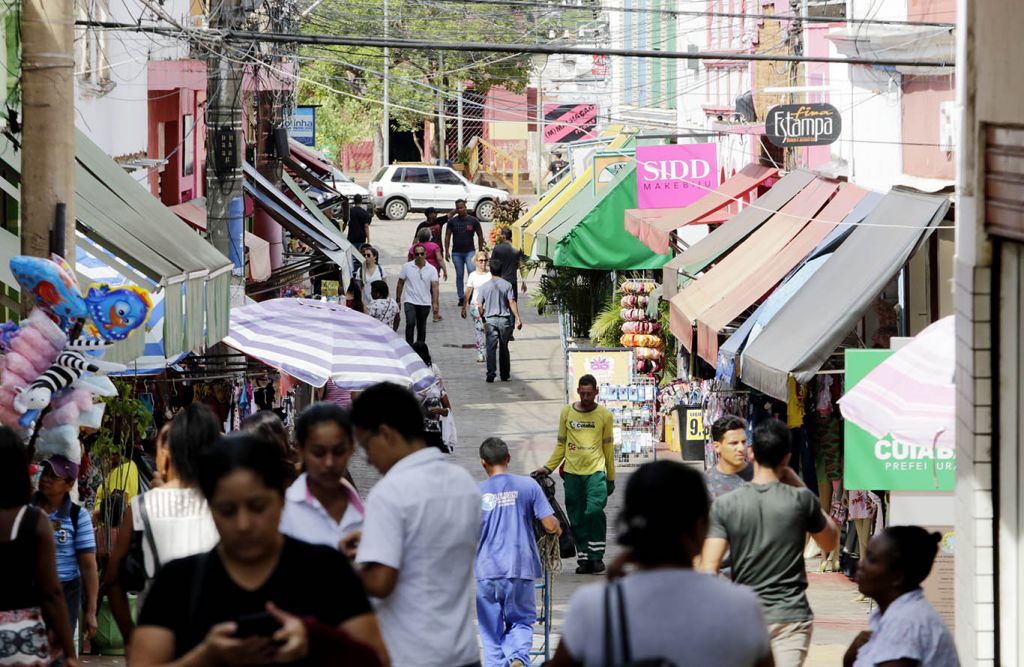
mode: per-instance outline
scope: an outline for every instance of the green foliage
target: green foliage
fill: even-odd
[[[91,449],[91,455],[100,461],[101,468],[116,455],[125,455],[144,434],[152,423],[152,415],[139,400],[131,397],[133,387],[124,381],[112,380],[119,391],[117,396],[101,399],[106,406],[101,426]]]
[[[590,331],[590,338],[593,345],[600,347],[619,347],[622,334],[622,326],[625,320],[620,315],[620,294],[617,289],[613,296],[594,319]]]
[[[539,296],[536,301],[539,313],[543,315],[548,308],[553,308],[568,316],[571,338],[588,338],[593,321],[600,305],[601,295],[612,292],[611,276],[610,272],[557,267],[554,271],[550,271],[541,278],[538,290]]]
[[[467,146],[463,146],[462,148],[458,149],[455,155],[453,162],[457,164],[468,164],[470,160],[472,153],[472,149]]]
[[[521,217],[527,208],[525,204],[522,200],[516,198],[512,198],[498,204],[495,208],[493,223],[497,225],[508,226],[512,224]]]

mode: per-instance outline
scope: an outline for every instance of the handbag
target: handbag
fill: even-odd
[[[120,574],[120,582],[126,591],[138,593],[144,590],[150,578],[146,570],[143,543],[144,539],[149,546],[154,562],[154,579],[161,566],[160,560],[145,503],[145,494],[138,496],[138,507],[143,524],[143,531],[133,531],[128,554],[122,564]]]
[[[448,449],[449,453],[453,451],[457,445],[457,430],[453,411],[450,407],[447,415],[443,416],[441,420],[442,434],[442,440],[444,444]]]
[[[628,625],[626,616],[624,598],[620,583],[616,581],[606,586],[604,600],[604,662],[607,667],[676,667],[675,663],[663,658],[648,658],[640,660],[632,660]],[[618,617],[619,633],[612,631],[613,626],[611,609],[614,596],[618,607]],[[614,637],[617,633],[620,637],[621,653],[621,661],[614,661]]]

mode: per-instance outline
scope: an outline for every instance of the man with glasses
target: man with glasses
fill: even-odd
[[[435,319],[439,316],[438,271],[426,261],[426,250],[423,245],[417,244],[413,249],[414,260],[403,265],[400,272],[396,292],[396,300],[402,303],[406,324],[405,334],[407,342],[411,345],[414,341],[414,330],[416,342],[425,343],[427,318],[432,308]]]

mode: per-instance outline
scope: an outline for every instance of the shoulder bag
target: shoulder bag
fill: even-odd
[[[640,660],[632,660],[629,632],[625,608],[624,595],[619,581],[608,583],[605,589],[604,604],[604,662],[607,667],[677,667],[674,663],[663,658],[648,658]],[[618,633],[613,630],[612,615],[612,600],[613,596],[618,609]],[[615,643],[614,638],[616,634],[620,635],[621,655],[621,661],[615,661]]]
[[[144,590],[150,578],[146,569],[143,546],[143,540],[147,543],[152,555],[154,566],[154,578],[161,568],[161,564],[145,502],[145,494],[138,496],[138,507],[143,525],[143,530],[133,530],[129,552],[122,564],[120,576],[121,583],[126,591],[138,593]]]

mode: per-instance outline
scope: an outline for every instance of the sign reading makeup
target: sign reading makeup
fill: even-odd
[[[765,125],[766,136],[773,145],[780,147],[815,146],[828,145],[836,141],[840,134],[842,126],[840,113],[834,106],[825,103],[779,105],[771,108],[767,115]]]
[[[638,208],[643,209],[684,207],[698,200],[718,185],[717,149],[715,144],[687,144],[679,145],[641,146],[636,149]]]

